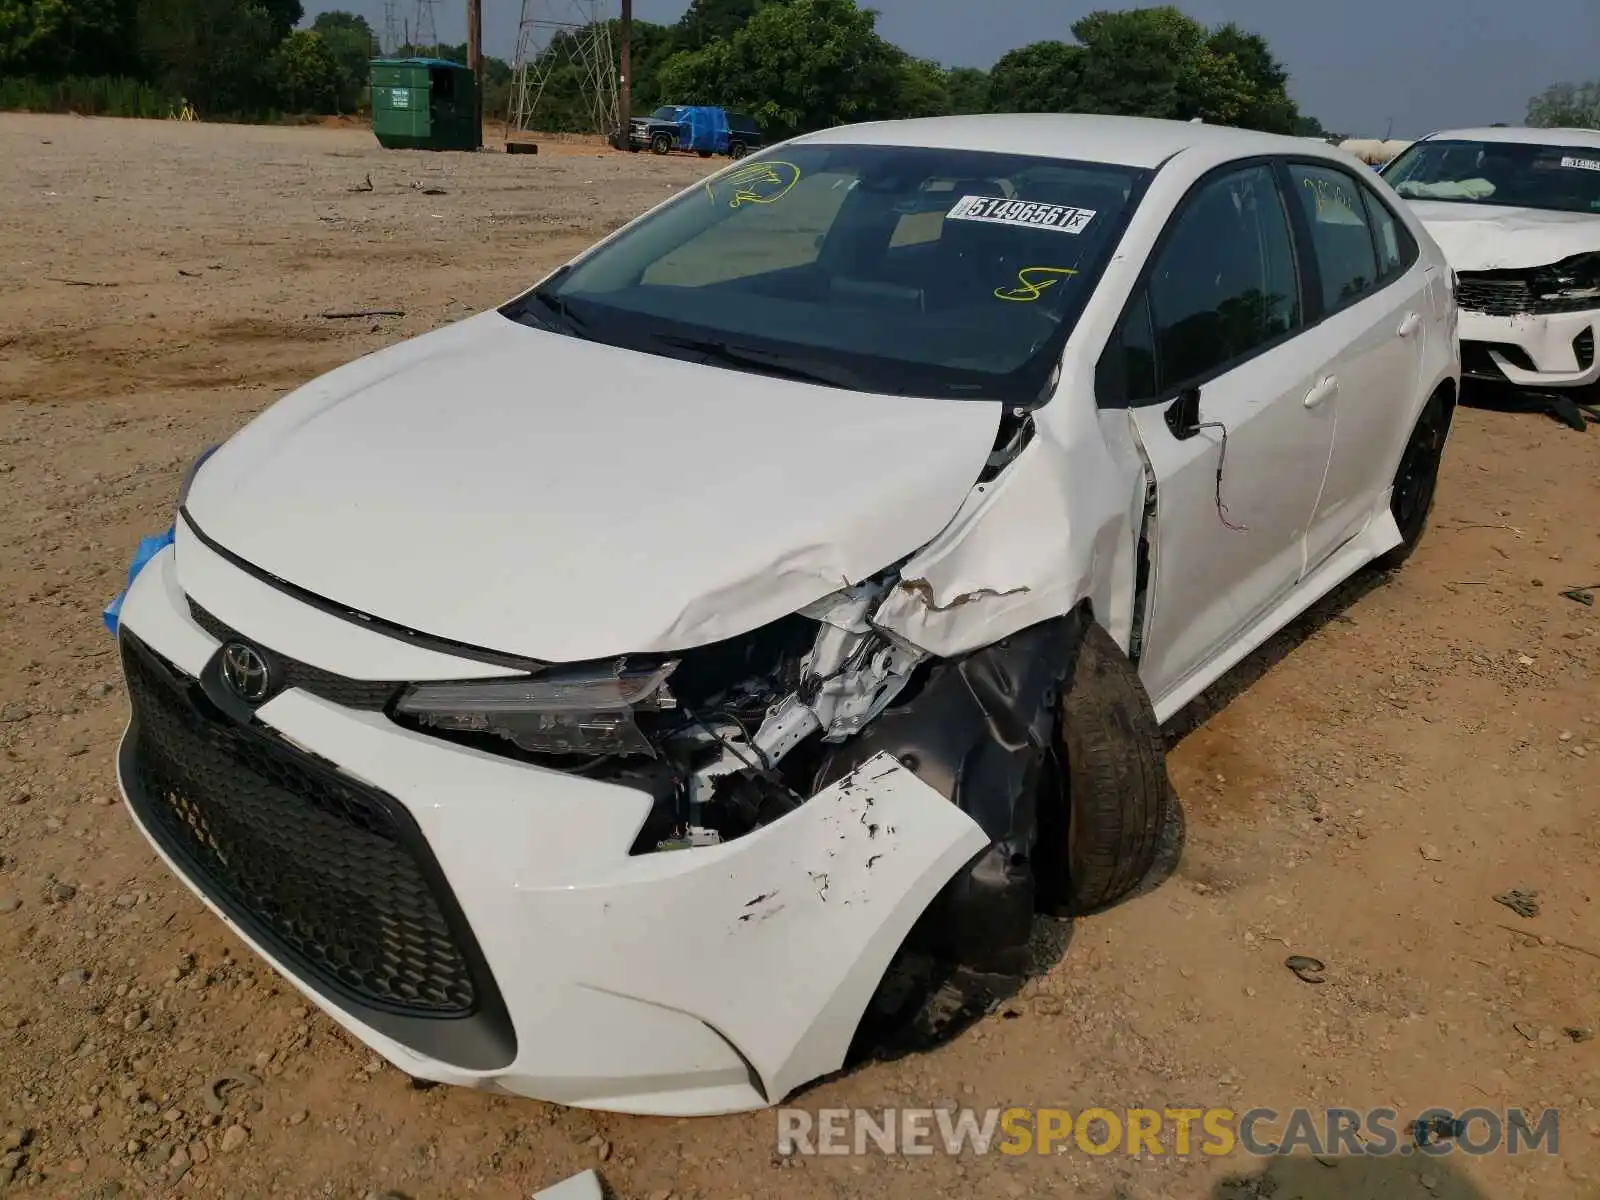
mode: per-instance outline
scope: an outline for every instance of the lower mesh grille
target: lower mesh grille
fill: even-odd
[[[121,651],[134,718],[124,769],[125,782],[148,829],[203,890],[290,967],[373,1009],[431,1017],[466,1017],[478,1010],[493,982],[476,978],[471,938],[421,837],[396,803],[260,728],[243,726],[210,707],[199,686],[125,632]]]

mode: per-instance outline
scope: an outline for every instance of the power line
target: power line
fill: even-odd
[[[587,117],[591,132],[610,134],[621,125],[619,87],[611,20],[602,18],[602,0],[523,0],[513,67],[513,100],[510,129],[520,132],[533,128],[542,105],[554,99],[548,87],[557,75],[575,75],[578,95],[573,97]],[[571,72],[561,70],[569,65],[577,69]]]
[[[418,49],[426,48],[436,54],[439,46],[434,10],[435,0],[416,0],[414,46]]]

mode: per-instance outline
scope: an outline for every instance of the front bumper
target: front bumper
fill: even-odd
[[[630,856],[650,803],[644,794],[490,755],[402,729],[380,713],[347,708],[294,687],[265,702],[244,731],[225,729],[226,713],[196,709],[230,738],[268,739],[292,770],[274,770],[276,792],[235,791],[214,771],[192,773],[185,789],[149,784],[149,702],[131,680],[134,711],[119,759],[119,778],[133,818],[171,868],[245,941],[352,1034],[412,1076],[614,1111],[690,1116],[761,1108],[841,1065],[862,1013],[895,951],[937,892],[990,841],[972,819],[891,759],[880,756],[779,821],[724,846]],[[182,807],[184,821],[204,827],[209,811],[256,812],[261,805],[316,806],[315,820],[286,808],[270,822],[276,831],[299,819],[307,866],[297,877],[296,904],[309,887],[332,891],[353,915],[336,928],[300,913],[289,937],[262,914],[263,870],[254,871],[254,889],[220,886],[181,845],[164,805]],[[214,668],[221,643],[193,619],[178,573],[179,539],[139,572],[122,606],[123,634],[171,666],[181,689]],[[385,875],[351,859],[341,872],[324,837],[341,836],[370,852],[375,810],[386,812],[416,875],[385,859]],[[387,1011],[362,999],[362,980],[387,980],[389,1005],[408,989],[460,999],[459,971],[471,978],[472,1012]],[[330,829],[329,805],[289,777],[308,770],[375,808],[356,818],[364,842]],[[252,637],[246,602],[231,611],[219,602],[218,563],[196,563],[206,573],[206,608]],[[382,924],[372,911],[374,895],[401,877]],[[237,841],[221,861],[243,867],[259,862]],[[383,635],[350,625],[346,637],[356,643]],[[365,930],[370,954],[338,931]],[[240,593],[265,586],[240,574]]]
[[[1530,388],[1581,388],[1600,382],[1600,358],[1596,352],[1596,340],[1600,335],[1600,310],[1562,314],[1502,316],[1462,309],[1460,318],[1464,376]]]

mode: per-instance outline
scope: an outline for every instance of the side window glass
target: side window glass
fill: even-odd
[[[1142,288],[1130,303],[1116,331],[1110,339],[1097,367],[1096,396],[1099,408],[1135,407],[1157,399],[1158,387],[1154,333],[1151,318],[1148,292]]]
[[[1415,247],[1399,220],[1370,189],[1362,188],[1363,195],[1378,254],[1380,278],[1387,279],[1400,275],[1410,268],[1416,257]]]
[[[1162,389],[1170,389],[1200,378],[1297,328],[1302,324],[1296,267],[1286,210],[1271,169],[1262,165],[1214,179],[1192,197],[1178,219],[1149,279],[1149,299]]]
[[[1321,277],[1323,312],[1331,312],[1362,296],[1375,286],[1380,275],[1372,232],[1369,228],[1365,208],[1355,181],[1337,169],[1291,163],[1288,169],[1297,197],[1308,222]]]

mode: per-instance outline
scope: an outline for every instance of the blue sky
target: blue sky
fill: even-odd
[[[1291,73],[1291,91],[1302,108],[1334,129],[1370,136],[1383,136],[1392,118],[1395,136],[1416,136],[1439,127],[1521,121],[1528,98],[1553,82],[1600,78],[1600,1],[1585,0],[1181,0],[1182,9],[1208,25],[1230,20],[1266,36]],[[870,0],[880,14],[879,32],[911,53],[953,65],[989,66],[1008,49],[1033,41],[1068,37],[1069,24],[1092,9],[1134,7],[1102,0]],[[520,0],[484,0],[486,50],[509,59],[514,45]],[[436,21],[442,41],[464,41],[465,0],[435,0]],[[334,7],[364,14],[380,30],[384,0],[305,0],[310,14]],[[688,0],[635,0],[636,18],[668,23],[680,16]],[[416,0],[396,0],[402,14],[414,18]],[[612,16],[618,0],[608,0]]]

